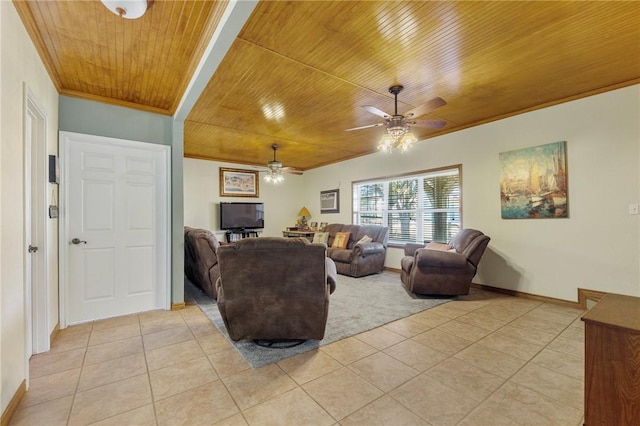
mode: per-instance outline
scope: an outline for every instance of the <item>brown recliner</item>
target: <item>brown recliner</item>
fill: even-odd
[[[248,238],[218,249],[220,276],[216,284],[218,297],[217,305],[230,337],[235,341],[247,339],[252,340],[303,340],[312,339],[321,340],[324,336],[329,306],[329,296],[336,288],[336,271],[334,262],[326,256],[326,245],[319,243],[310,243],[306,238],[293,238],[263,237],[259,238]]]
[[[211,231],[205,229],[193,228],[185,226],[184,231],[184,246],[185,256],[184,261],[185,273],[189,280],[211,297],[217,299],[215,284],[219,276],[219,271],[218,260],[216,252],[220,246],[219,242]]]
[[[420,244],[405,244],[405,256],[401,260],[401,281],[410,292],[429,295],[468,295],[472,280],[476,273],[479,262],[491,238],[476,229],[463,229],[456,234],[448,244],[427,244],[427,248]]]

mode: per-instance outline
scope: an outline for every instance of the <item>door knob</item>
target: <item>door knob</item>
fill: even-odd
[[[29,245],[28,250],[29,253],[34,253],[38,251],[38,247],[36,246]]]
[[[82,243],[83,244],[87,244],[87,242],[79,239],[78,238],[74,238],[71,240],[72,244],[73,244],[77,245]]]

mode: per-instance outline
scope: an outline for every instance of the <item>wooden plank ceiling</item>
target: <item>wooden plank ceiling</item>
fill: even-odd
[[[374,152],[383,127],[345,133],[345,129],[383,121],[360,106],[369,104],[392,114],[395,107],[388,87],[398,83],[406,87],[397,99],[400,114],[438,96],[448,103],[421,118],[447,120],[444,129],[413,128],[420,140],[604,91],[640,83],[640,2],[486,2],[260,1],[185,121],[185,156],[261,166],[272,158],[271,144],[279,144],[278,159],[288,166],[306,170]],[[99,1],[14,1],[60,93],[173,115],[207,43],[220,19],[227,2],[203,1],[154,1],[146,15],[136,20],[123,20],[107,11]]]

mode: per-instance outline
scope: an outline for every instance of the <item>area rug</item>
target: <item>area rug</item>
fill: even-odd
[[[386,271],[380,274],[357,278],[338,275],[336,289],[331,296],[324,340],[309,340],[300,345],[290,348],[267,348],[259,346],[250,341],[233,342],[229,337],[217,307],[215,301],[185,278],[185,299],[194,301],[220,331],[235,347],[253,368],[259,368],[319,347],[372,329],[447,302],[452,299],[446,298],[423,297],[408,293],[401,284],[398,273]]]

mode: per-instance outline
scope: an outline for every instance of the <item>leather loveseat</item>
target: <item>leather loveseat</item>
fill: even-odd
[[[426,245],[420,244],[405,244],[405,256],[401,260],[401,281],[410,292],[429,295],[444,295],[448,296],[468,294],[473,279],[482,256],[490,240],[488,236],[477,230],[471,229],[462,229],[454,236],[448,244],[430,243]]]
[[[328,233],[327,248],[327,256],[335,262],[336,268],[339,274],[355,277],[360,277],[382,272],[384,267],[388,241],[388,228],[383,226],[373,225],[330,224],[325,228]],[[345,248],[338,248],[332,247],[339,232],[349,233]],[[372,240],[367,242],[360,241],[366,236]]]
[[[217,251],[220,245],[214,234],[210,231],[205,229],[193,228],[186,226],[184,228],[184,261],[185,273],[188,279],[212,298],[217,299],[215,284],[219,276],[219,268],[217,255]]]
[[[324,336],[329,306],[329,296],[336,288],[336,274],[334,262],[326,257],[326,245],[314,244],[303,238],[260,237],[243,239],[233,244],[220,247],[218,253],[220,268],[220,277],[217,282],[217,305],[231,340],[301,340],[312,339],[321,340]]]

